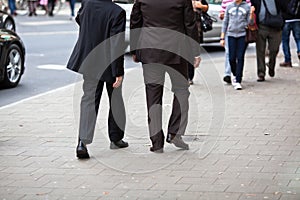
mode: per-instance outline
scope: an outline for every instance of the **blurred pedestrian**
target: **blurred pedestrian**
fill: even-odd
[[[10,11],[11,15],[16,16],[17,15],[16,8],[16,4],[15,0],[8,0],[8,4]]]
[[[57,0],[48,0],[48,15],[51,17],[55,16],[54,15],[54,13],[53,13],[56,3]]]
[[[182,137],[185,133],[188,120],[188,111],[189,105],[188,100],[189,96],[188,71],[188,63],[176,52],[170,52],[168,48],[172,47],[172,50],[189,51],[187,54],[192,55],[194,62],[194,66],[198,67],[200,63],[200,48],[197,42],[192,43],[187,39],[190,37],[198,42],[198,34],[191,0],[136,0],[133,6],[130,22],[130,26],[131,30],[130,35],[130,46],[134,62],[142,62],[144,80],[146,91],[149,133],[152,144],[150,151],[162,154],[164,146],[164,132],[162,128],[162,102],[165,78],[167,72],[171,80],[173,96],[172,111],[169,121],[166,141],[173,144],[177,147],[185,150],[189,150],[189,145],[184,142]],[[150,31],[147,31],[148,27],[152,27]],[[189,36],[179,37],[184,34]],[[185,49],[183,45],[188,45]]]
[[[290,50],[290,36],[291,32],[292,32],[294,40],[295,40],[297,51],[297,55],[300,60],[300,18],[299,14],[298,17],[295,13],[291,13],[287,8],[286,12],[283,12],[283,16],[285,20],[285,22],[282,33],[282,47],[284,55],[284,62],[280,63],[281,68],[282,67],[292,67],[291,53]],[[289,0],[285,3],[289,4],[292,0]],[[297,4],[293,4],[295,5],[290,5],[293,6],[297,6]]]
[[[69,3],[71,13],[70,20],[73,20],[75,16],[75,6],[76,0],[67,0]]]
[[[226,35],[224,36],[225,42],[225,70],[224,74],[223,81],[229,84],[231,84],[231,67],[229,61],[229,55],[228,40],[228,36]],[[224,18],[225,13],[227,6],[233,2],[235,1],[233,0],[222,0],[221,8],[219,16],[219,17],[222,21]],[[246,0],[246,1],[250,7],[251,5],[250,0]]]
[[[30,16],[31,18],[32,15],[37,16],[36,12],[37,4],[38,6],[38,1],[36,0],[27,0],[28,2],[28,6],[29,12],[28,16]]]
[[[286,2],[281,0],[251,0],[251,4],[255,7],[256,21],[257,26],[258,24],[258,35],[256,43],[257,70],[258,82],[262,82],[265,81],[266,64],[269,69],[269,76],[274,78],[275,74],[275,69],[276,59],[281,41],[282,33],[282,28],[284,21],[280,17],[281,13],[286,11]],[[268,43],[269,60],[267,64],[266,62],[265,56],[266,52],[266,45]],[[271,22],[275,19],[279,20],[276,22]],[[274,15],[269,19],[269,14]]]
[[[244,58],[246,47],[246,40],[245,42],[246,31],[245,27],[249,24],[254,24],[253,17],[254,11],[254,7],[251,8],[245,1],[241,0],[235,0],[234,2],[228,5],[226,9],[223,23],[221,36],[220,43],[223,46],[225,46],[225,35],[228,35],[229,59],[230,64],[232,73],[234,77],[232,81],[233,88],[237,90],[241,90],[242,88],[241,82],[242,82],[244,63]]]
[[[45,15],[49,14],[48,13],[48,0],[40,0],[39,4],[42,8],[43,9],[45,10]]]
[[[95,127],[102,93],[105,84],[109,99],[109,105],[108,128],[110,142],[110,149],[128,148],[128,143],[123,141],[125,125],[125,110],[122,95],[122,83],[124,72],[125,30],[126,18],[126,14],[124,10],[110,0],[84,0],[82,3],[75,20],[80,25],[79,36],[68,63],[67,68],[73,71],[83,74],[83,95],[81,100],[80,113],[80,118],[78,144],[76,150],[78,159],[89,158],[88,151],[86,145],[92,143],[94,135]]]

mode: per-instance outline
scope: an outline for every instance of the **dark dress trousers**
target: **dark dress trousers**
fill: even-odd
[[[174,94],[172,112],[169,120],[168,129],[168,133],[173,134],[183,135],[186,129],[188,114],[188,100],[189,94],[187,77],[188,69],[187,60],[192,61],[191,57],[200,56],[200,51],[197,30],[191,0],[136,0],[133,6],[130,23],[130,43],[131,51],[143,65],[143,72],[146,89],[146,94],[148,114],[148,121],[150,138],[154,146],[163,146],[164,134],[162,128],[162,99],[164,87],[165,74],[168,73],[170,77],[172,85],[172,91]]]
[[[257,66],[257,73],[258,77],[265,77],[266,68],[265,55],[265,51],[268,43],[269,57],[269,61],[268,66],[269,70],[275,70],[276,60],[277,55],[279,51],[279,46],[280,48],[282,30],[280,29],[275,29],[271,27],[269,27],[263,24],[262,20],[260,18],[259,14],[261,10],[261,6],[263,5],[263,1],[261,0],[251,0],[251,5],[255,7],[256,21],[258,25],[258,37],[256,43]],[[282,0],[274,0],[276,7],[277,11],[281,13],[286,10],[286,6],[287,2]],[[271,0],[265,0],[267,6],[269,5],[270,1]]]
[[[110,104],[108,122],[109,134],[110,140],[114,142],[122,139],[124,135],[125,123],[125,112],[122,94],[121,87],[116,89],[112,87],[116,77],[123,76],[124,74],[124,35],[126,19],[126,14],[124,10],[110,0],[83,0],[77,16],[76,20],[80,27],[78,40],[67,64],[67,68],[73,71],[83,74],[83,95],[81,101],[80,121],[79,130],[79,138],[86,144],[90,144],[93,139],[98,110],[104,84],[105,82]]]

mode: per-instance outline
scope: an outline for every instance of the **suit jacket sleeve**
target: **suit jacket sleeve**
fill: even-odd
[[[140,6],[140,2],[137,0],[136,0],[133,6],[130,18],[130,28],[131,30],[136,29],[142,28],[143,24],[143,20],[141,11]],[[130,46],[131,52],[132,54],[136,54],[137,43],[140,36],[140,31],[136,30],[134,31],[130,31]]]
[[[184,20],[185,30],[185,34],[194,40],[196,41],[191,43],[190,44],[193,52],[192,53],[194,57],[199,56],[200,54],[200,47],[199,42],[200,44],[200,39],[198,36],[197,28],[195,18],[195,16],[192,5],[192,1],[191,0],[187,0],[185,1],[184,10]]]
[[[114,21],[110,32],[111,39],[110,37],[110,43],[111,57],[114,58],[118,58],[111,63],[112,72],[112,76],[115,77],[123,76],[124,74],[124,62],[125,42],[125,32],[126,18],[126,14],[124,10],[123,9]]]

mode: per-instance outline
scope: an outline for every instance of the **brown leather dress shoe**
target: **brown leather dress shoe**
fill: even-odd
[[[266,80],[265,79],[264,76],[259,76],[257,80],[258,82],[262,82]]]
[[[129,146],[130,145],[126,142],[122,140],[118,140],[120,141],[112,142],[111,141],[110,148],[111,149],[116,149],[125,148]]]
[[[189,145],[187,144],[183,141],[181,136],[179,135],[172,134],[168,134],[167,137],[166,142],[173,144],[177,147],[185,150],[189,150]]]
[[[279,66],[284,67],[292,67],[292,66],[291,62],[283,62],[279,64],[281,65]]]

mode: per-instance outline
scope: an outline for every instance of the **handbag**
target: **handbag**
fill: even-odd
[[[278,11],[276,15],[272,15],[269,11],[266,5],[265,0],[263,0],[263,1],[265,8],[266,12],[265,15],[265,19],[264,19],[262,24],[263,24],[269,27],[277,29],[281,29],[283,27],[284,23],[283,17],[281,16],[280,11],[279,13]]]
[[[246,37],[245,39],[246,43],[255,43],[257,39],[258,31],[258,27],[256,23],[256,16],[254,13],[253,16],[254,14],[253,18],[254,24],[252,25],[248,24],[248,26],[246,28]]]
[[[205,32],[209,31],[213,29],[213,22],[217,22],[217,19],[211,16],[206,12],[202,12],[200,13],[201,25],[202,31]]]

